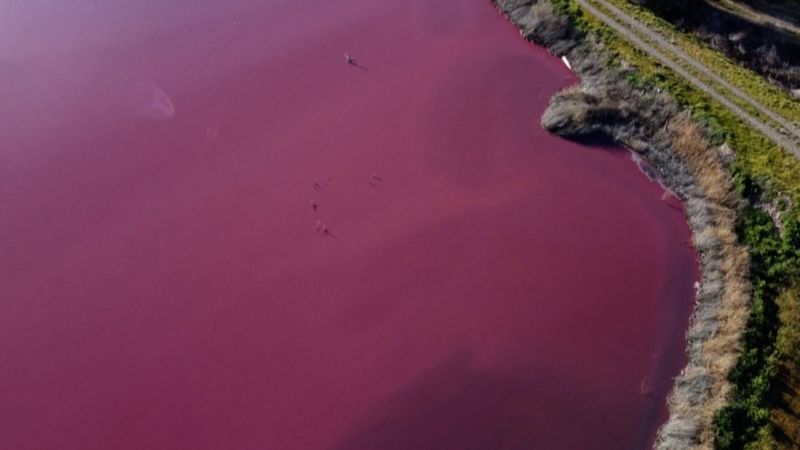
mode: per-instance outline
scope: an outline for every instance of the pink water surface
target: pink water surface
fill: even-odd
[[[576,80],[557,59],[523,40],[486,0],[8,0],[0,3],[0,450],[370,450],[637,449],[647,447],[665,416],[664,398],[683,362],[683,337],[692,303],[696,267],[683,214],[622,150],[582,146],[547,135],[537,124],[551,94]],[[354,56],[358,65],[346,64],[344,53]]]

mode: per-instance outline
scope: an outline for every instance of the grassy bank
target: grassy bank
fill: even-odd
[[[648,170],[682,199],[694,246],[698,253],[701,278],[691,322],[686,334],[687,364],[675,380],[669,399],[670,417],[659,432],[658,449],[712,448],[714,417],[727,403],[734,388],[728,378],[739,356],[738,347],[747,322],[750,287],[747,279],[749,259],[746,249],[738,243],[735,227],[737,211],[741,203],[730,175],[704,132],[675,99],[649,83],[604,42],[606,38],[587,27],[577,28],[573,23],[581,17],[564,13],[571,3],[561,2],[555,8],[549,0],[496,0],[500,7],[521,30],[524,36],[546,47],[555,54],[568,56],[582,83],[555,94],[541,119],[542,127],[555,134],[575,140],[602,134],[626,146],[648,162]]]
[[[791,414],[782,414],[781,409],[797,395],[791,371],[798,364],[797,345],[800,341],[800,289],[799,256],[800,234],[797,224],[800,217],[800,163],[717,103],[592,17],[584,14],[571,0],[554,0],[555,7],[570,18],[574,26],[596,41],[612,55],[610,65],[631,66],[636,70],[626,72],[633,84],[644,87],[655,87],[671,94],[705,128],[714,145],[727,144],[736,154],[728,167],[740,194],[751,201],[739,214],[737,231],[740,241],[748,246],[752,256],[750,275],[753,288],[752,310],[742,344],[741,356],[730,377],[735,387],[730,402],[717,417],[715,423],[715,447],[722,449],[787,448],[796,433]],[[663,31],[679,46],[718,72],[721,76],[786,117],[797,121],[800,116],[800,104],[752,72],[737,66],[722,56],[649,13],[622,0],[613,0],[614,4],[640,20]],[[772,217],[757,207],[769,204]],[[780,211],[780,233],[773,219]]]

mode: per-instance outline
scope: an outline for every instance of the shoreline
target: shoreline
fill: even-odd
[[[738,243],[735,231],[736,212],[742,204],[722,163],[723,156],[709,146],[702,130],[680,109],[675,100],[663,93],[637,88],[625,80],[625,70],[609,67],[608,57],[598,45],[579,32],[546,0],[492,0],[496,7],[519,29],[522,36],[546,48],[555,55],[569,60],[573,72],[581,79],[578,84],[555,94],[541,119],[542,127],[553,133],[572,140],[603,134],[626,147],[647,162],[657,172],[654,176],[681,199],[698,259],[700,278],[694,308],[686,334],[686,365],[676,379],[667,400],[668,418],[660,427],[655,439],[655,449],[713,448],[714,439],[713,422],[716,415],[729,400],[733,386],[727,377],[737,360],[740,339],[746,325],[749,312],[750,287],[747,278],[749,259],[746,249]]]

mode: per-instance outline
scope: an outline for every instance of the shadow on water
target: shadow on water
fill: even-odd
[[[582,145],[599,148],[612,151],[623,151],[619,144],[614,141],[611,137],[601,132],[594,132],[576,136],[570,136],[568,139]]]
[[[526,449],[537,448],[533,433],[544,424],[545,410],[536,405],[529,380],[510,374],[495,373],[475,369],[469,356],[464,354],[436,368],[376,407],[362,425],[331,450],[431,450]]]
[[[582,385],[571,385],[570,381],[541,374],[539,370],[524,369],[516,370],[477,368],[469,354],[462,353],[428,372],[373,408],[359,426],[329,450],[517,450],[572,448],[608,448],[609,442],[634,442],[640,440],[629,429],[625,435],[611,435],[596,427],[608,424],[608,418],[615,415],[615,409],[606,404],[591,405],[597,398]],[[621,448],[645,448],[636,444],[626,446]],[[571,429],[563,429],[566,422]]]
[[[563,138],[579,144],[594,149],[614,153],[622,154],[630,152],[621,144],[616,142],[606,134],[601,132],[592,132],[587,134],[565,137]]]

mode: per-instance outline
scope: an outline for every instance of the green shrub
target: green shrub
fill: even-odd
[[[781,323],[781,327],[778,332],[777,341],[777,348],[781,355],[791,361],[796,365],[800,365],[800,286],[794,286],[781,293],[777,300],[779,308],[779,315]]]
[[[778,338],[786,327],[781,327],[778,297],[785,295],[784,287],[797,280],[800,261],[800,252],[792,243],[795,232],[784,232],[783,237],[778,233],[769,215],[760,210],[751,208],[746,210],[738,226],[740,240],[747,245],[751,253],[751,279],[753,286],[753,304],[750,318],[744,334],[742,354],[731,375],[735,390],[732,402],[723,409],[716,419],[716,448],[725,450],[755,448],[768,441],[767,435],[771,435],[769,408],[774,395],[774,383],[778,370],[779,355]],[[800,327],[800,311],[794,319],[792,327]],[[792,221],[796,215],[788,215]]]

